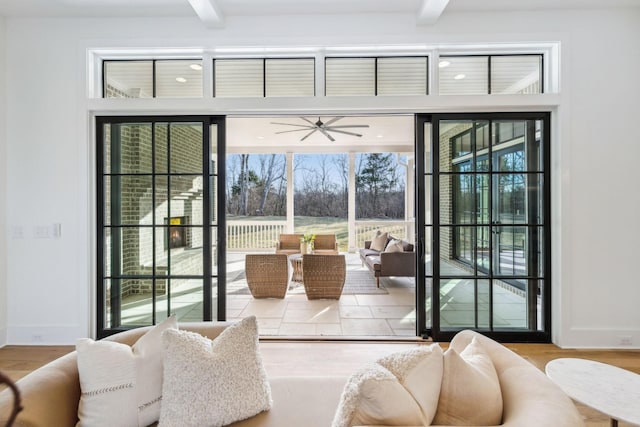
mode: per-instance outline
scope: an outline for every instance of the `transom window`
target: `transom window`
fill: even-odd
[[[316,97],[316,82],[325,86],[319,90],[327,97],[350,96],[425,96],[435,92],[440,95],[539,94],[544,92],[544,80],[543,53],[472,55],[449,55],[430,52],[424,55],[357,57],[324,57],[319,53],[313,57],[273,58],[211,58],[212,67],[203,67],[206,56],[196,59],[102,60],[102,97],[107,98],[204,98]],[[323,71],[315,66],[318,58],[324,61],[324,76],[316,74]],[[437,81],[437,87],[430,88],[431,81]],[[430,66],[430,58],[436,59]],[[209,95],[203,92],[208,87]]]

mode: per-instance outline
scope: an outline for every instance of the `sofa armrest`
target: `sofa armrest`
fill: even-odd
[[[78,407],[80,396],[80,387],[77,366],[77,358],[75,351],[53,361],[30,373],[15,383],[20,390],[23,410],[19,413],[16,422],[16,426],[33,427],[43,427],[50,426],[71,427],[76,425]],[[0,416],[8,415],[13,404],[13,396],[9,390],[4,390],[0,395]],[[5,420],[0,419],[0,424],[4,425]]]
[[[380,272],[382,276],[415,276],[415,252],[380,252],[380,260],[381,268]]]

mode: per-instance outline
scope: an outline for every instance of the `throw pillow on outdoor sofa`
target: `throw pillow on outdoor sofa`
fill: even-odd
[[[444,354],[444,369],[440,394],[437,411],[433,423],[441,425],[464,425],[485,426],[501,424],[503,408],[503,401],[498,377],[492,361],[475,337],[460,354],[450,347]]]
[[[162,362],[162,344],[161,337],[164,330],[177,330],[177,322],[175,316],[171,316],[151,329],[132,346],[116,342],[103,340],[96,341],[87,338],[79,339],[76,344],[78,368],[81,391],[81,396],[78,409],[78,427],[146,426],[158,421],[162,396],[163,367]]]
[[[254,416],[259,413],[270,409],[272,404],[271,391],[258,347],[258,330],[255,316],[251,316],[231,325],[213,340],[193,332],[168,330],[162,336],[164,347],[164,374],[163,397],[159,426],[164,427],[213,427],[225,425]]]
[[[380,252],[384,250],[387,244],[388,238],[388,233],[386,232],[381,232],[379,229],[375,234],[371,241],[370,248],[372,250],[374,250]]]
[[[384,248],[384,252],[403,252],[404,250],[404,245],[402,241],[398,239],[392,239],[387,245],[385,249]]]

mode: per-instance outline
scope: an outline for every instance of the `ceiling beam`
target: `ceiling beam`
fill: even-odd
[[[219,0],[188,0],[191,6],[207,28],[220,28],[224,26],[224,16],[217,2]]]
[[[435,24],[442,14],[447,6],[450,0],[423,0],[417,19],[418,25],[431,25]]]

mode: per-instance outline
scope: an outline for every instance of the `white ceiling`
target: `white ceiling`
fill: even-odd
[[[633,7],[640,7],[640,0],[551,0],[366,0],[0,0],[0,15],[5,16],[62,17],[147,17],[174,16],[196,16],[195,6],[200,3],[207,4],[219,14],[218,18],[222,23],[225,17],[240,16],[307,15],[330,14],[403,13],[415,14],[417,19],[431,24],[429,13],[435,13],[436,20],[441,13],[458,12],[504,10],[583,9]]]
[[[352,136],[338,133],[331,133],[335,140],[333,142],[317,131],[303,141],[300,140],[310,131],[291,132],[280,134],[275,132],[295,129],[297,127],[272,124],[272,122],[299,124],[307,124],[297,116],[261,117],[229,117],[226,122],[227,148],[229,153],[260,152],[279,152],[312,153],[369,152],[373,151],[382,152],[414,152],[414,119],[412,115],[394,115],[392,116],[349,116],[336,121],[334,125],[359,125],[368,124],[369,128],[342,129],[358,133],[363,137]],[[321,120],[325,123],[335,116],[320,116]],[[317,121],[318,116],[304,116],[313,122]]]

